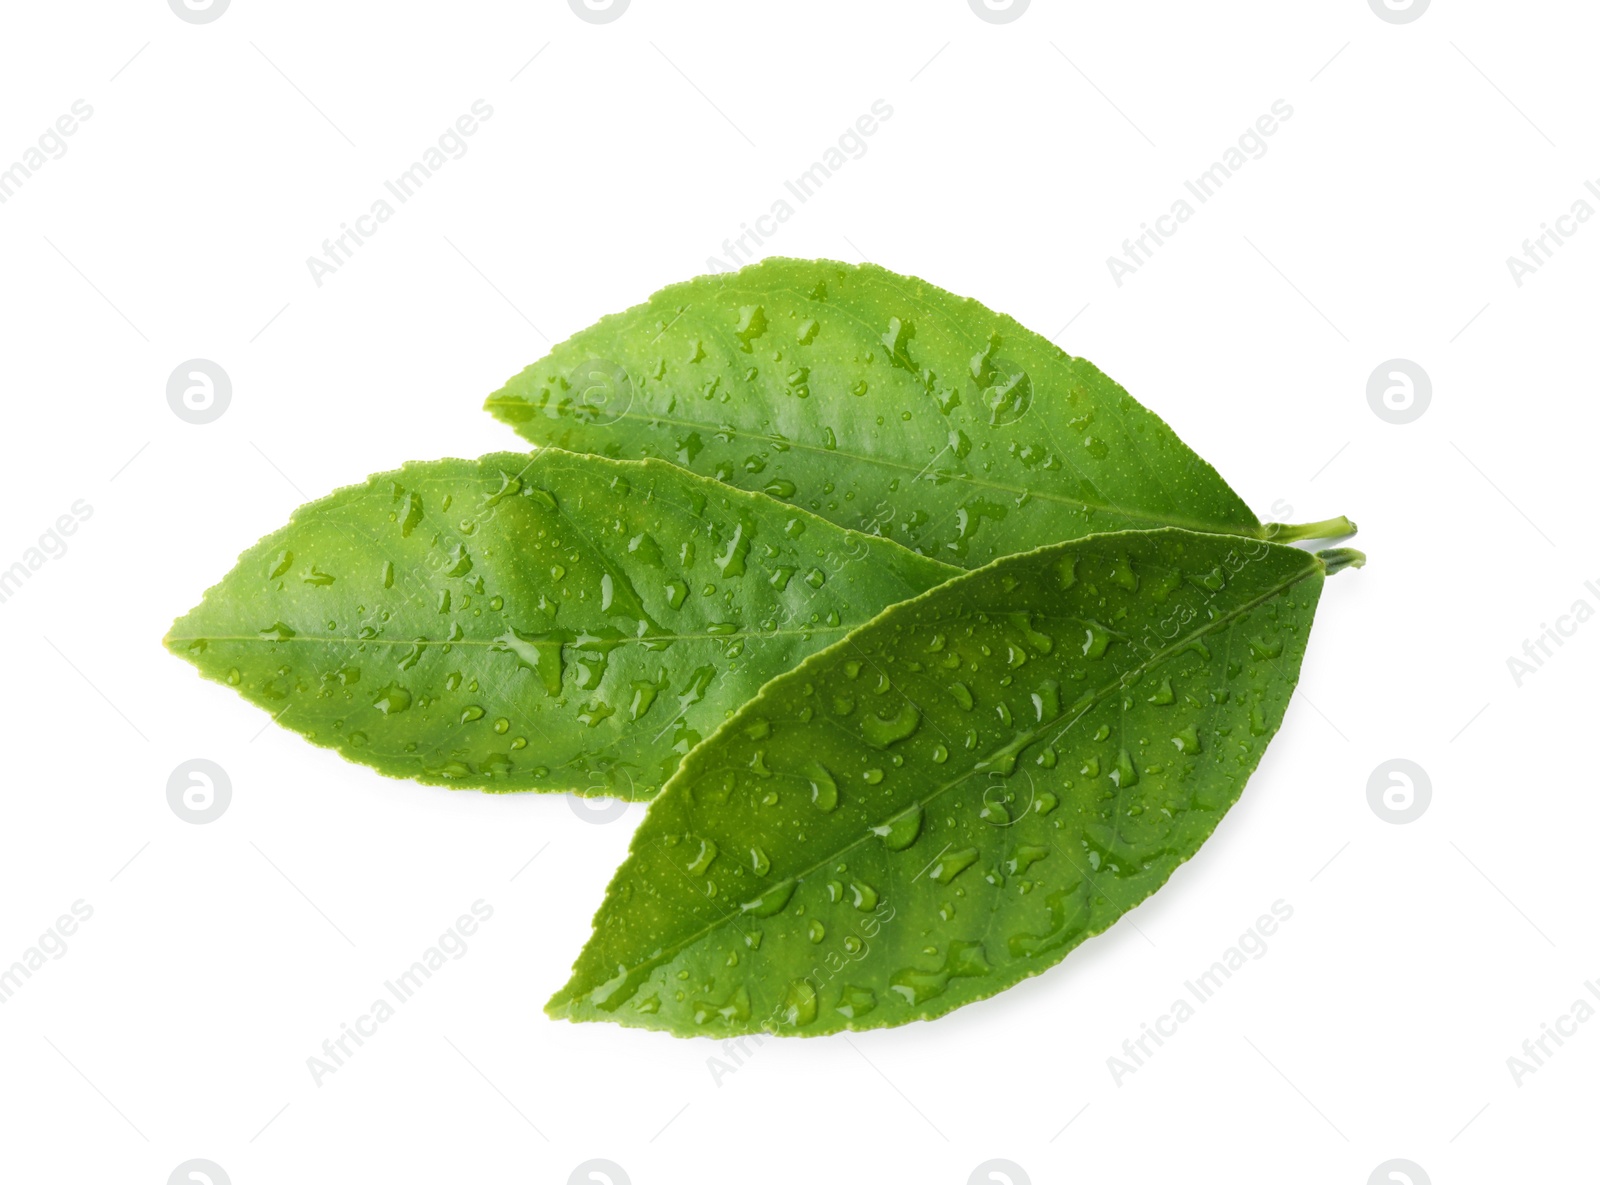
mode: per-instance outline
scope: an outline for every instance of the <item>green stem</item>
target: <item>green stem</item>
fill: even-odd
[[[1290,524],[1272,523],[1264,524],[1262,528],[1263,537],[1275,542],[1286,543],[1307,540],[1339,538],[1354,535],[1357,531],[1357,525],[1343,515],[1332,519],[1306,524]]]
[[[1364,552],[1351,548],[1336,548],[1317,551],[1316,556],[1325,564],[1325,575],[1330,576],[1347,567],[1359,568],[1365,565],[1367,557]]]

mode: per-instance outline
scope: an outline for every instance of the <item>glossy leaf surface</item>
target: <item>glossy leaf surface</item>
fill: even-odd
[[[1085,359],[1071,357],[1009,317],[923,282],[875,266],[778,258],[666,288],[641,305],[606,318],[563,343],[487,399],[487,409],[536,443],[611,456],[661,458],[741,488],[765,491],[848,527],[892,538],[918,551],[971,569],[1004,555],[1098,532],[1171,526],[1261,538],[1263,526],[1211,466],[1189,449],[1166,424]]]
[[[409,464],[299,508],[286,527],[260,540],[169,634],[168,647],[312,741],[392,776],[487,790],[547,790],[646,798],[662,785],[690,749],[766,682],[891,604],[942,582],[956,570],[761,496],[738,491],[656,461],[618,462],[548,450]]]
[[[571,980],[546,1006],[551,1015],[718,1036],[761,1030],[808,1036],[933,1018],[1041,972],[1154,892],[1207,838],[1239,794],[1281,721],[1294,687],[1325,574],[1360,557],[1167,529],[1097,536],[1006,558],[895,607],[773,682],[692,754],[653,804],[607,894]]]

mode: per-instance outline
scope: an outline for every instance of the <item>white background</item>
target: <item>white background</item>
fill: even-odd
[[[615,24],[585,24],[560,0],[443,5],[237,0],[214,24],[185,24],[161,0],[7,5],[0,40],[0,169],[82,98],[94,115],[0,210],[0,314],[6,394],[0,567],[10,566],[78,499],[94,513],[0,611],[6,750],[0,852],[0,964],[10,964],[79,898],[95,915],[0,1011],[0,1178],[161,1183],[186,1159],[213,1159],[236,1183],[465,1180],[566,1182],[580,1161],[613,1160],[635,1185],[669,1182],[966,1182],[980,1161],[1009,1159],[1032,1181],[1362,1182],[1390,1158],[1414,1160],[1434,1183],[1575,1180],[1590,1172],[1600,1023],[1587,1024],[1517,1086],[1506,1061],[1600,977],[1591,867],[1600,808],[1592,762],[1600,624],[1587,624],[1518,688],[1505,661],[1600,581],[1593,526],[1597,219],[1518,287],[1504,262],[1599,179],[1591,4],[1439,0],[1414,24],[1385,23],[1365,3],[1035,3],[1016,23],[986,24],[961,0],[635,3]],[[894,115],[763,250],[879,263],[979,298],[1104,367],[1218,467],[1264,519],[1356,518],[1370,563],[1329,583],[1295,704],[1239,807],[1161,894],[1046,975],[930,1025],[765,1046],[719,1080],[716,1043],[544,1018],[642,808],[596,826],[559,797],[495,797],[392,782],[307,744],[160,648],[166,626],[298,503],[406,460],[516,447],[481,398],[559,339],[706,265],[878,98]],[[472,944],[334,1075],[315,1085],[305,1063],[478,898],[495,910]],[[1115,1084],[1106,1062],[1278,898],[1295,911],[1269,945],[1136,1073]],[[495,114],[427,187],[319,288],[305,263],[480,98]],[[1280,98],[1295,113],[1225,188],[1119,288],[1105,263]],[[218,361],[235,388],[222,418],[196,427],[168,409],[167,375],[194,356]],[[195,827],[167,807],[168,774],[194,756],[220,762],[234,789],[226,815]],[[1368,374],[1390,357],[1415,359],[1434,383],[1427,413],[1397,427],[1367,405]],[[1432,806],[1403,827],[1368,808],[1368,775],[1399,756],[1431,775]]]

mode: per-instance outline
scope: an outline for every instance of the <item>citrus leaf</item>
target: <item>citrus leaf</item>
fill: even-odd
[[[1003,559],[898,605],[774,681],[691,754],[651,807],[608,891],[570,981],[546,1006],[551,1015],[718,1036],[757,1031],[811,1035],[933,1018],[1041,972],[1150,895],[1200,846],[1238,796],[1282,718],[1294,687],[1325,573],[1362,560],[1352,551],[1313,553],[1276,544],[1164,529],[1094,536]]]
[[[533,442],[606,455],[659,457],[735,486],[785,498],[843,526],[886,535],[920,552],[971,568],[1003,555],[1097,532],[1168,526],[1265,538],[1268,532],[1211,466],[1190,450],[1163,422],[1089,362],[1069,355],[1009,317],[924,282],[871,265],[773,258],[728,275],[707,276],[674,286],[573,336],[489,397],[485,407]]]
[[[934,586],[957,571],[759,495],[735,490],[656,461],[620,462],[549,450],[409,464],[299,508],[287,526],[258,542],[169,634],[167,646],[310,740],[386,774],[450,786],[649,797],[671,774],[684,754],[767,681],[892,603]]]

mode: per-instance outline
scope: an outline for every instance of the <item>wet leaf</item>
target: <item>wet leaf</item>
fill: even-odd
[[[936,585],[956,570],[759,495],[734,490],[657,461],[619,462],[551,450],[409,464],[299,508],[288,525],[257,543],[165,640],[170,649],[272,714],[278,723],[387,775],[489,790],[547,790],[646,798],[664,783],[686,753],[764,683],[892,603]]]
[[[546,1006],[551,1015],[718,1036],[763,1030],[804,1036],[933,1018],[1041,972],[1153,893],[1207,838],[1239,794],[1281,721],[1294,687],[1325,574],[1361,557],[1167,529],[1096,536],[1007,558],[896,606],[768,685],[691,755],[652,806],[606,896],[571,980]]]
[[[875,266],[776,258],[740,270],[678,284],[573,336],[489,397],[486,407],[532,442],[611,456],[655,456],[744,489],[763,490],[845,526],[892,538],[926,554],[972,568],[1003,555],[1097,532],[1164,526],[1265,538],[1268,532],[1210,465],[1096,367],[983,305]]]

